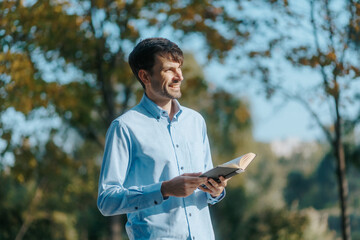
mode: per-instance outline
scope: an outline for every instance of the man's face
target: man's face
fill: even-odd
[[[146,92],[149,97],[154,100],[162,100],[177,99],[181,97],[181,92],[180,88],[183,78],[180,63],[172,61],[167,58],[157,55],[156,54],[155,60],[155,64],[152,69],[152,73],[148,72],[148,76],[150,80],[150,83],[146,85]]]

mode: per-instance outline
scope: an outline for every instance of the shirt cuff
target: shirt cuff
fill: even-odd
[[[213,205],[219,202],[224,198],[226,194],[226,190],[224,189],[220,195],[216,197],[215,198],[210,195],[212,194],[207,193],[208,197],[208,203]]]
[[[146,201],[142,203],[146,206],[141,206],[144,208],[151,207],[162,203],[164,199],[161,192],[161,181],[160,183],[156,183],[148,186],[145,188],[143,188],[143,192],[144,196],[146,196],[147,201]]]

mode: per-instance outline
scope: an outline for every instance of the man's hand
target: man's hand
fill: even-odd
[[[210,193],[213,198],[214,196],[214,198],[218,196],[222,193],[224,189],[227,185],[227,181],[231,178],[227,179],[226,179],[222,176],[219,177],[220,183],[218,183],[214,180],[212,178],[208,178],[208,181],[206,181],[205,186],[208,188],[205,188],[201,186],[198,188],[202,190],[202,191]]]
[[[168,181],[164,181],[161,186],[161,192],[164,198],[165,197],[173,196],[180,197],[186,197],[192,194],[196,188],[197,189],[200,185],[207,183],[207,178],[204,177],[200,178],[201,173],[185,173]]]

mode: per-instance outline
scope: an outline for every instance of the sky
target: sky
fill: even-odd
[[[226,66],[218,65],[216,67],[212,65],[211,69],[205,69],[206,78],[211,82],[218,86],[221,86],[230,91],[237,91],[242,98],[248,101],[252,115],[254,128],[253,129],[254,138],[258,141],[267,142],[291,139],[296,139],[308,142],[323,139],[323,135],[305,108],[298,103],[294,102],[287,102],[285,103],[283,99],[277,98],[269,100],[262,94],[257,94],[255,85],[250,85],[248,89],[245,88],[243,84],[239,84],[228,82],[223,78],[219,78],[215,76],[225,76],[226,72]],[[291,72],[287,73],[291,75],[296,75],[296,72]]]

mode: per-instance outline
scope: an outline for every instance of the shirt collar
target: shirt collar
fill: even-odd
[[[164,111],[164,110],[155,103],[150,99],[149,99],[145,93],[144,93],[142,98],[140,102],[140,106],[141,104],[152,116],[158,120],[160,119]],[[179,102],[175,99],[171,100],[174,102],[176,107],[177,111],[174,116],[174,119],[178,119],[178,118],[182,112],[182,107]]]
[[[173,99],[174,105],[176,108],[176,113],[174,115],[174,119],[178,120],[179,117],[182,112],[182,107],[179,102],[175,99]]]

